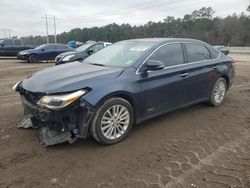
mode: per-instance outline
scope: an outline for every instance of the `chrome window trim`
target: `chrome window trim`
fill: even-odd
[[[141,68],[150,57],[159,49],[164,46],[172,44],[185,44],[189,43],[198,44],[200,43],[189,41],[191,42],[186,42],[186,41],[184,42],[171,42],[163,44],[154,50],[143,62],[136,71],[136,74],[140,74],[142,73],[138,71],[141,69]],[[218,57],[214,59],[205,60],[192,62],[182,64],[178,65],[176,65],[165,67],[161,70],[172,68],[183,66],[191,65],[193,64],[200,63],[212,60],[217,60],[221,57],[221,53],[219,53]],[[150,72],[156,72],[154,71],[147,71]],[[205,43],[204,46],[206,47]],[[184,56],[184,51],[183,54]]]

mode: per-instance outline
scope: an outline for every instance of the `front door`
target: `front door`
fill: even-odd
[[[183,97],[186,91],[186,81],[189,76],[186,71],[184,57],[183,48],[180,43],[175,43],[173,44],[167,44],[161,47],[155,52],[150,56],[148,60],[155,60],[163,62],[165,66],[165,68],[161,70],[151,71],[140,73],[141,92],[144,108],[144,115],[148,115],[153,114],[159,112],[170,110],[186,103],[183,101]]]

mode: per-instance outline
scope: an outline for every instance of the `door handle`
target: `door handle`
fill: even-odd
[[[215,70],[217,70],[221,67],[217,66],[214,66],[213,69]]]
[[[187,76],[189,73],[182,73],[180,76],[183,78]]]

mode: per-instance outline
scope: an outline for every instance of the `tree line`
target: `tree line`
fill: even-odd
[[[119,25],[115,23],[101,27],[83,28],[75,28],[68,32],[63,32],[57,36],[58,42],[62,43],[66,43],[71,40],[75,40],[85,42],[90,40],[114,42],[127,39],[137,38],[160,37],[182,37],[199,39],[214,45],[218,44],[222,45],[239,46],[250,46],[250,17],[244,13],[237,15],[235,13],[224,18],[214,17],[215,11],[210,7],[204,7],[189,14],[186,15],[182,18],[177,18],[170,16],[166,17],[163,21],[157,22],[150,21],[144,25],[138,26],[133,26],[129,24],[123,24]],[[39,43],[39,44],[46,43],[46,38],[43,36],[32,36],[23,38],[28,42]],[[50,36],[50,41],[54,41],[53,36]],[[250,5],[247,9],[250,13]]]

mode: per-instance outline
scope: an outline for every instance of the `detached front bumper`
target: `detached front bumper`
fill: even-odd
[[[24,95],[21,94],[22,104],[23,102],[24,112],[25,116],[23,121],[17,125],[19,126],[17,127],[26,128],[31,126],[27,126],[27,122],[32,122],[30,123],[33,128],[41,128],[40,134],[40,138],[41,142],[45,145],[52,145],[68,141],[71,142],[72,139],[79,138],[86,138],[88,135],[88,130],[92,117],[94,113],[94,109],[89,105],[82,99],[80,99],[75,103],[64,109],[60,110],[53,110],[42,108],[26,99]],[[28,118],[31,121],[27,121]]]

